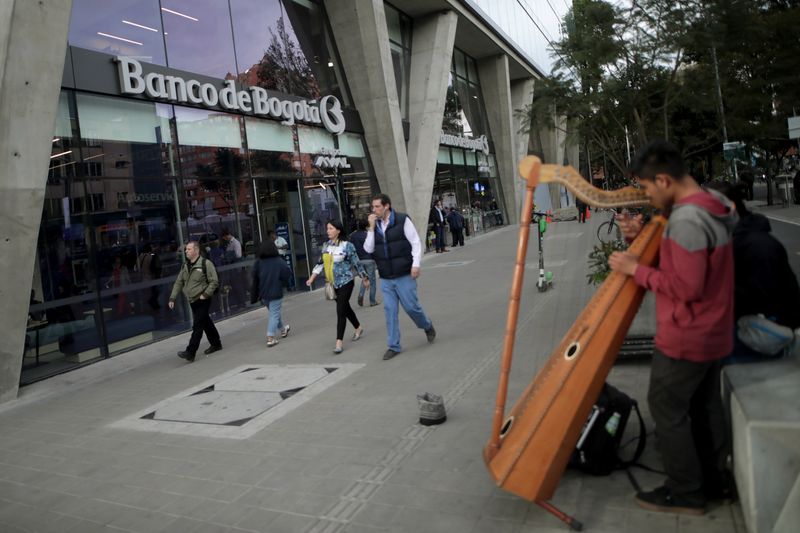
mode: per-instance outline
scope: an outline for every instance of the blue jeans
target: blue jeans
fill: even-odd
[[[267,336],[274,338],[284,327],[281,315],[282,299],[278,299],[267,302],[263,300],[262,301],[268,310],[268,319]]]
[[[389,349],[401,353],[399,319],[399,305],[402,305],[403,309],[420,329],[427,330],[432,327],[432,323],[419,303],[417,296],[417,283],[410,274],[399,278],[391,279],[382,278],[381,285],[388,337],[387,344]]]
[[[375,305],[376,303],[376,293],[377,289],[376,282],[376,264],[374,260],[368,259],[364,260],[360,260],[366,271],[370,283],[369,294],[369,298],[370,304]],[[359,291],[358,298],[363,298],[365,291],[364,285],[362,280]]]

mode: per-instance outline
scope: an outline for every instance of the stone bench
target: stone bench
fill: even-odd
[[[797,531],[800,523],[800,360],[792,357],[781,360],[759,363],[726,366],[723,371],[723,384],[725,395],[729,400],[733,446],[733,470],[744,516],[749,533],[773,533]]]

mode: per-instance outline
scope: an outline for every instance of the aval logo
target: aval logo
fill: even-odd
[[[485,135],[475,138],[463,137],[442,132],[440,136],[440,144],[443,145],[464,148],[473,151],[481,151],[485,154],[489,155],[489,146],[488,141]]]
[[[234,80],[225,81],[221,90],[216,84],[153,72],[145,72],[143,66],[138,60],[129,57],[117,56],[113,59],[117,64],[121,93],[126,94],[144,94],[151,98],[182,104],[186,103],[197,104],[210,108],[220,107],[226,110],[240,111],[257,116],[268,116],[278,119],[285,125],[292,125],[299,122],[321,125],[334,134],[338,135],[344,132],[346,125],[341,103],[334,95],[327,95],[319,100],[285,100],[273,95],[263,87],[250,87],[238,90]]]
[[[346,157],[342,156],[340,150],[336,149],[322,149],[319,155],[316,156],[314,162],[314,166],[318,168],[337,169],[350,169],[351,167]]]

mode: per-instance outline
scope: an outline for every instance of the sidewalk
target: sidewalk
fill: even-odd
[[[354,308],[366,331],[362,341],[349,342],[353,330],[348,324],[344,354],[333,356],[335,321],[333,303],[323,301],[321,290],[284,301],[284,320],[293,326],[290,336],[272,349],[265,346],[266,313],[262,309],[220,323],[224,350],[190,365],[174,356],[187,342],[185,334],[25,389],[20,402],[0,412],[0,531],[83,532],[103,531],[170,532],[552,532],[567,531],[566,526],[539,508],[495,487],[480,456],[490,434],[518,228],[511,226],[468,241],[466,247],[425,257],[420,280],[420,299],[439,332],[434,345],[401,312],[404,352],[390,361],[380,360],[386,346],[382,307]],[[260,369],[265,364],[344,369],[351,374],[315,394],[297,393],[307,399],[248,438],[220,438],[175,432],[120,429],[120,422],[184,391],[194,390],[242,368]],[[601,217],[593,217],[589,224],[562,222],[550,225],[545,241],[545,267],[555,273],[553,290],[536,292],[537,251],[531,242],[509,393],[509,409],[595,290],[586,283],[586,259]],[[632,501],[634,490],[624,471],[596,479],[569,471],[564,477],[552,503],[582,521],[587,532],[675,533],[743,531],[737,506],[717,506],[701,519],[640,511]],[[608,381],[639,400],[645,414],[648,364],[617,364]],[[417,393],[442,393],[447,401],[448,421],[439,427],[417,425]],[[645,489],[657,485],[661,476],[635,469],[634,476]],[[650,438],[642,462],[658,468],[660,463]]]

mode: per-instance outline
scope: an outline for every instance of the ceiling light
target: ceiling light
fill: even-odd
[[[54,137],[52,140],[52,142],[56,142],[62,140],[58,137]]]
[[[109,34],[108,34],[101,32],[97,32],[97,34],[106,37],[114,39],[137,45],[143,45],[143,43],[127,39]]]
[[[72,150],[71,150],[56,154],[50,156],[51,159],[66,155],[71,154],[72,152]]]
[[[176,15],[193,21],[198,22],[198,19],[194,17],[185,14],[172,10],[162,7],[161,9],[162,11]]]
[[[123,23],[143,29],[158,33],[158,30],[154,28],[143,25],[129,21],[125,20],[122,20]]]
[[[99,154],[84,158],[84,161],[87,161],[96,158],[101,157],[105,154],[103,153],[101,153]]]
[[[330,60],[327,64],[327,66],[332,68],[334,65],[335,64],[331,61]]]

